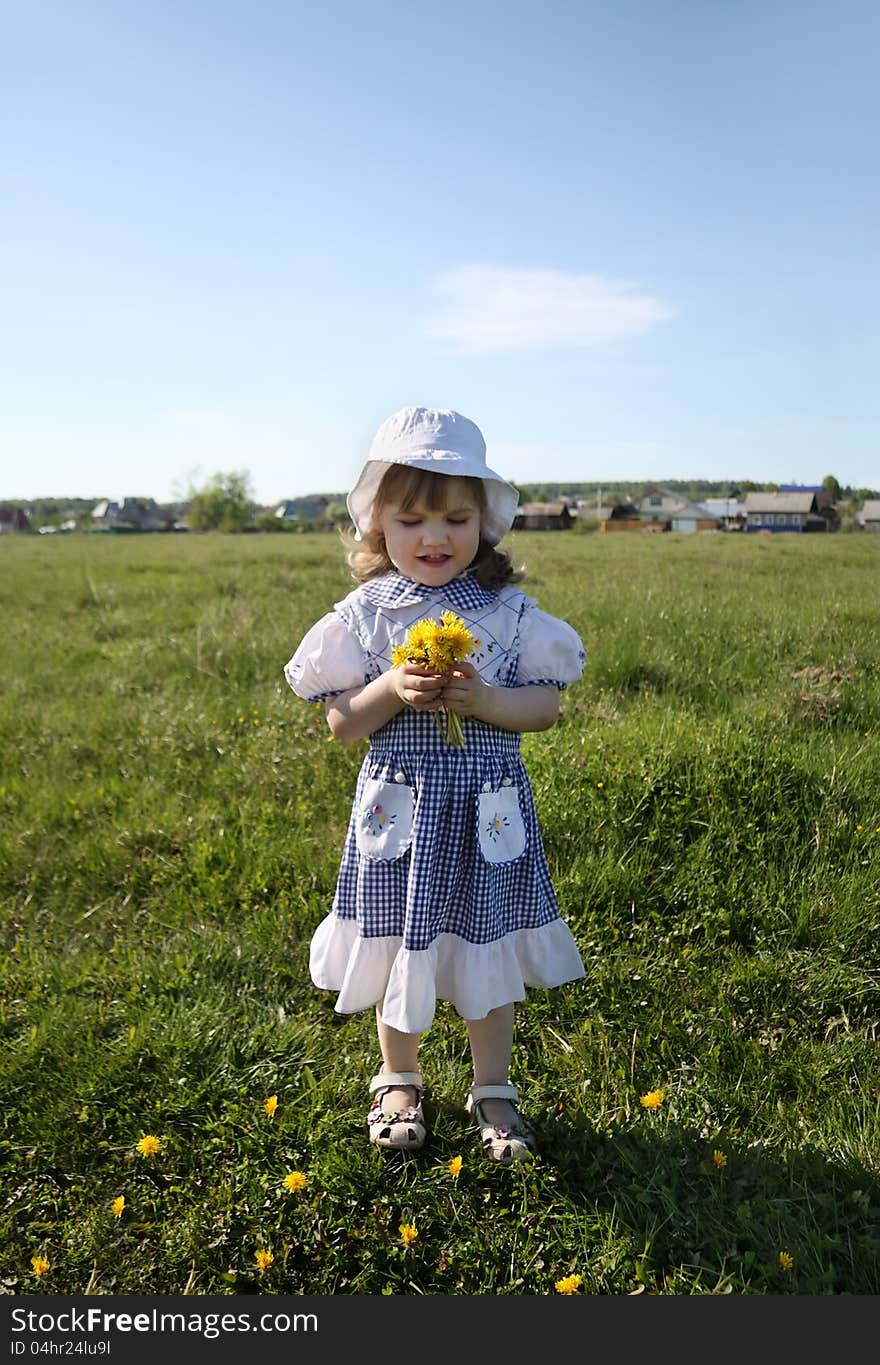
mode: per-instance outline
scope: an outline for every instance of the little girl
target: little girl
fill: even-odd
[[[293,691],[306,701],[324,701],[330,730],[338,740],[371,740],[358,780],[332,908],[310,942],[310,974],[315,985],[338,992],[335,1010],[348,1014],[375,1006],[382,1068],[370,1082],[369,1139],[380,1147],[419,1148],[426,1135],[418,1057],[420,1036],[432,1024],[437,997],[451,1001],[467,1026],[474,1072],[465,1106],[476,1121],[485,1152],[498,1162],[516,1161],[536,1149],[535,1131],[517,1109],[518,1092],[509,1080],[515,1002],[525,1000],[525,986],[551,988],[584,976],[583,962],[553,892],[527,774],[520,756],[520,733],[548,729],[558,717],[559,691],[583,674],[584,650],[572,627],[544,612],[514,584],[522,578],[498,543],[513,524],[518,492],[486,465],[486,446],[478,426],[455,411],[408,406],[381,424],[347,504],[357,543],[348,558],[358,586],[308,631],[283,671]],[[412,663],[392,666],[392,652],[415,622],[449,610],[462,619],[475,641],[468,660],[443,673]],[[441,709],[460,717],[464,747],[448,743],[434,713]]]

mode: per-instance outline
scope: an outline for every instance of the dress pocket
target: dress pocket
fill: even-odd
[[[408,785],[396,782],[384,782],[377,779],[367,779],[358,805],[355,834],[358,852],[364,857],[374,860],[393,860],[402,856],[410,846],[412,839],[414,808],[414,790]]]
[[[526,849],[526,832],[519,804],[518,789],[513,785],[504,785],[496,790],[484,791],[479,795],[477,813],[479,845],[484,860],[491,864],[511,863],[521,857]]]

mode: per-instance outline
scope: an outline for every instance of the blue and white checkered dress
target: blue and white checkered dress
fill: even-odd
[[[403,1032],[420,1032],[431,1025],[437,998],[450,1000],[464,1019],[480,1019],[495,1007],[525,998],[525,986],[552,987],[584,976],[584,967],[571,932],[561,917],[545,858],[531,787],[520,753],[520,735],[463,716],[464,749],[446,744],[433,713],[405,709],[373,735],[358,778],[332,909],[316,930],[310,950],[310,972],[316,985],[339,992],[335,1009],[348,1014],[381,1002],[383,1022]],[[308,632],[284,670],[291,688],[308,701],[319,701],[370,681],[391,667],[391,652],[417,620],[451,610],[460,615],[477,642],[469,660],[485,680],[498,686],[553,685],[561,689],[582,675],[584,650],[571,626],[538,610],[536,602],[511,585],[491,593],[466,574],[437,590],[391,572],[356,588]]]

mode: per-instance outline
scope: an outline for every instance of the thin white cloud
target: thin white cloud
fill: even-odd
[[[574,275],[550,269],[530,269],[468,264],[446,272],[435,281],[432,291],[445,301],[440,312],[425,323],[424,331],[427,336],[449,341],[461,352],[476,353],[588,347],[643,333],[673,316],[672,310],[660,300],[643,293],[632,283],[592,274]]]

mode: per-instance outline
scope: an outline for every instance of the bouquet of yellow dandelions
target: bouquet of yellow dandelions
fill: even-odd
[[[393,668],[410,662],[441,673],[447,672],[463,661],[474,647],[475,641],[463,620],[450,610],[441,614],[439,623],[431,618],[422,618],[410,628],[403,644],[393,647],[391,656]],[[438,710],[434,712],[436,722],[447,743],[464,748],[464,738],[460,719],[457,714],[441,708],[446,718],[445,732]]]

